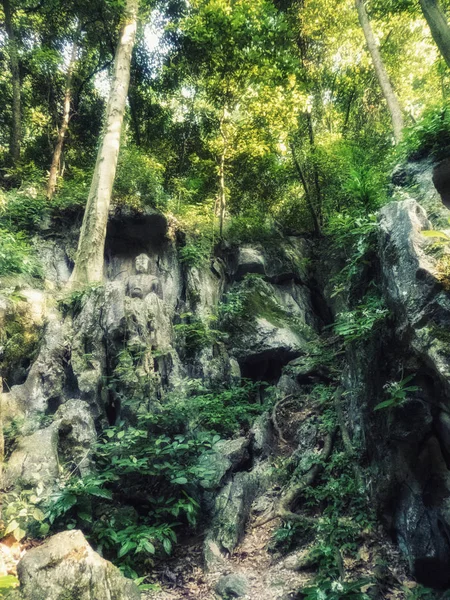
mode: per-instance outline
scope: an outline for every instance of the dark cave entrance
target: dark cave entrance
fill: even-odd
[[[292,360],[300,355],[300,352],[277,349],[264,352],[260,354],[247,357],[240,361],[241,374],[243,378],[251,380],[255,382],[266,382],[272,385],[277,383],[281,375],[283,367],[287,365]]]

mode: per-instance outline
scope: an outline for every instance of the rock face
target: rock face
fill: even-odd
[[[168,236],[166,219],[157,213],[115,215],[108,229],[104,285],[68,300],[65,318],[54,308],[46,309],[42,342],[36,358],[21,383],[2,396],[6,419],[13,415],[25,416],[26,424],[5,469],[5,483],[22,490],[41,485],[50,490],[65,463],[84,475],[91,470],[90,453],[99,431],[124,419],[134,420],[140,407],[122,402],[136,381],[146,381],[145,402],[157,411],[170,393],[184,393],[192,383],[213,389],[240,382],[242,377],[275,385],[278,398],[293,398],[289,422],[282,423],[284,443],[295,448],[289,456],[299,476],[309,472],[323,443],[319,411],[307,406],[307,397],[314,386],[340,379],[346,390],[346,409],[353,435],[367,454],[376,484],[372,499],[384,524],[407,557],[411,569],[423,584],[450,586],[450,297],[439,273],[439,266],[428,251],[430,242],[420,231],[432,228],[424,209],[403,190],[402,201],[389,204],[380,211],[374,277],[391,315],[377,335],[367,341],[347,344],[344,372],[332,376],[326,364],[318,364],[313,351],[330,313],[316,282],[321,281],[324,294],[329,287],[321,270],[328,256],[311,272],[311,243],[298,237],[281,240],[278,248],[258,244],[222,249],[211,263],[200,267],[183,264],[178,257],[180,239]],[[269,490],[277,475],[270,463],[280,426],[269,411],[257,418],[250,431],[243,429],[231,439],[216,444],[200,466],[213,475],[199,484],[199,500],[207,528],[204,557],[210,571],[224,574],[216,590],[221,597],[241,597],[247,594],[247,582],[228,576],[223,564],[242,539],[251,511],[264,513],[274,499]],[[28,552],[19,565],[22,600],[118,600],[139,598],[137,589],[90,548],[80,531],[55,535],[43,545]],[[51,244],[43,250],[47,266],[47,289],[53,294],[67,279],[69,261],[60,247]],[[399,382],[410,374],[418,391],[387,412],[372,410],[385,396],[385,383]],[[431,182],[431,164],[396,172],[396,185],[415,182],[422,196],[441,202]],[[132,365],[130,382],[124,382],[121,396],[107,383],[119,375],[123,357],[140,357]],[[178,325],[196,324],[207,340],[188,348]],[[230,320],[214,321],[231,297]],[[235,315],[233,306],[245,299],[246,313]],[[356,287],[356,296],[370,282],[361,280]],[[0,326],[6,310],[0,297]],[[336,313],[337,305],[330,298],[328,303]]]
[[[449,586],[450,552],[450,522],[449,421],[447,417],[450,395],[450,347],[445,333],[450,326],[450,298],[439,278],[439,270],[436,260],[427,251],[430,241],[420,231],[432,228],[423,208],[412,199],[389,204],[380,211],[379,220],[378,249],[380,279],[379,286],[385,301],[390,310],[389,320],[376,337],[367,343],[351,345],[347,350],[348,369],[345,379],[350,401],[350,417],[355,435],[363,441],[371,458],[376,482],[375,501],[384,522],[408,560],[412,572],[425,585],[444,587]],[[409,374],[416,389],[402,404],[383,411],[373,412],[374,405],[386,398],[385,382],[399,382]]]
[[[117,568],[94,552],[80,531],[74,530],[55,535],[50,538],[42,545],[28,551],[20,561],[17,569],[20,582],[20,600],[140,600],[140,592],[133,582],[124,578]]]

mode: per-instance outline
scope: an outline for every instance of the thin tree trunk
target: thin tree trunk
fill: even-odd
[[[448,66],[450,67],[450,28],[444,12],[439,4],[438,0],[419,0],[422,11],[431,31],[432,36],[439,50]]]
[[[370,53],[375,71],[384,97],[387,103],[392,122],[395,142],[398,144],[402,137],[402,133],[404,125],[402,112],[398,100],[388,76],[381,57],[365,7],[365,0],[355,0],[357,10],[360,23],[364,33],[368,49]]]
[[[3,9],[5,18],[5,28],[8,38],[8,50],[11,73],[12,81],[12,119],[9,150],[12,161],[16,162],[20,159],[21,145],[21,92],[19,60],[18,50],[12,22],[12,13],[10,0],[2,0]]]
[[[78,27],[73,41],[71,53],[66,79],[62,121],[58,132],[58,136],[52,160],[47,188],[47,197],[51,200],[56,190],[57,182],[57,178],[60,173],[61,158],[65,137],[69,126],[72,95],[72,79],[77,56],[79,36],[81,32],[81,23]]]
[[[316,214],[319,223],[322,224],[322,195],[319,178],[319,172],[317,167],[316,158],[316,149],[314,131],[313,126],[312,117],[310,112],[306,112],[306,116],[309,140],[312,158],[312,162],[315,190],[316,190],[317,206]]]
[[[101,281],[103,277],[104,251],[107,223],[112,191],[116,172],[121,132],[127,97],[130,78],[130,69],[131,57],[135,40],[139,0],[126,0],[125,19],[115,57],[113,79],[106,113],[104,131],[98,152],[96,163],[82,225],[74,269],[69,284],[74,287],[89,283]]]
[[[295,153],[295,149],[293,144],[291,142],[290,147],[294,163],[295,166],[304,190],[306,202],[310,211],[313,220],[315,233],[320,236],[321,231],[320,224],[312,201],[308,184],[302,170],[299,162]]]
[[[224,128],[226,108],[224,107],[222,116],[220,122],[220,132],[223,142],[223,149],[220,157],[219,168],[219,234],[221,238],[223,235],[223,229],[226,207],[226,197],[225,174],[225,163],[227,148],[227,139]]]

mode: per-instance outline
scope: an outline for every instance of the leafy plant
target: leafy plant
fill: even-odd
[[[14,233],[0,226],[0,276],[15,274],[23,274],[35,277],[40,277],[42,273],[40,264],[33,254],[33,250],[26,236],[23,232]]]
[[[373,332],[377,325],[387,317],[389,313],[382,298],[372,295],[367,295],[362,302],[350,311],[343,312],[338,314],[334,327],[335,333],[341,336],[346,343],[358,340],[367,339]]]
[[[19,493],[12,491],[4,496],[4,506],[0,531],[1,538],[11,533],[16,541],[20,541],[26,536],[32,538],[43,537],[49,532],[49,525],[45,521],[45,515],[39,506],[43,500],[43,487],[38,486],[37,490],[24,490]]]
[[[412,374],[396,382],[389,382],[384,385],[384,388],[387,399],[377,404],[374,408],[374,410],[378,410],[400,406],[406,402],[410,394],[421,389],[419,386],[412,386],[408,385],[416,376],[416,374]]]
[[[206,346],[213,344],[220,340],[223,336],[222,332],[216,329],[211,328],[208,323],[206,323],[191,313],[183,313],[181,318],[186,320],[186,322],[175,325],[174,328],[178,335],[178,338],[182,343],[188,354],[192,354]],[[210,322],[214,321],[215,317],[211,317]]]
[[[323,581],[319,584],[300,589],[300,597],[304,600],[369,600],[368,594],[363,591],[370,584],[370,580],[364,579],[349,582],[329,579]]]

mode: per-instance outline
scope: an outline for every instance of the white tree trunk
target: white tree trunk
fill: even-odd
[[[373,64],[381,89],[389,110],[392,122],[395,141],[398,143],[401,139],[404,125],[402,112],[397,98],[383,63],[380,52],[375,39],[365,6],[365,0],[355,0],[357,10],[360,23],[364,33],[368,49],[371,55]]]
[[[113,79],[105,119],[104,133],[100,145],[83,220],[75,263],[75,267],[70,280],[71,288],[91,283],[103,280],[104,251],[107,223],[112,191],[116,172],[122,125],[126,105],[130,76],[130,63],[135,40],[139,0],[126,0],[125,19],[115,57]]]
[[[437,0],[420,0],[420,6],[430,28],[434,40],[448,66],[450,67],[450,28],[445,15]]]

